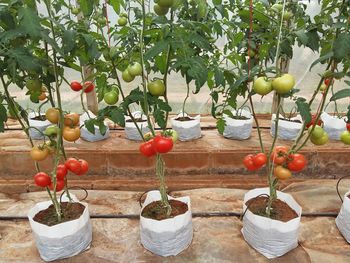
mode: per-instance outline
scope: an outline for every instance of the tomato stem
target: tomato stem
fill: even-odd
[[[169,217],[171,213],[172,209],[169,203],[168,197],[167,194],[167,189],[165,181],[165,164],[161,154],[157,153],[156,158],[156,174],[159,179],[160,185],[159,189],[161,196],[161,201],[163,206],[166,210],[166,215]]]

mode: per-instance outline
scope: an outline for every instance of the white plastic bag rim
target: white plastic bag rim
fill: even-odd
[[[302,128],[303,124],[303,123],[302,119],[300,115],[296,115],[298,116],[291,118],[291,120],[297,120],[301,121],[301,123],[291,122],[284,120],[279,120],[278,125],[280,127],[282,127],[288,129],[300,130]],[[272,114],[271,122],[273,126],[275,124],[276,114]]]
[[[37,127],[42,127],[46,126],[51,125],[51,121],[50,123],[48,120],[42,121],[38,120],[34,120],[30,119],[38,116],[40,115],[36,112],[30,112],[28,115],[28,120],[30,124],[30,126]],[[45,114],[43,114],[41,115],[45,116]]]
[[[233,115],[236,115],[238,113],[243,116],[249,118],[248,120],[245,120],[233,119],[228,116],[229,115],[223,114],[223,117],[226,123],[226,126],[242,126],[246,124],[252,124],[253,122],[253,118],[251,112],[248,111],[244,109],[239,109],[238,111],[234,110],[231,111]]]

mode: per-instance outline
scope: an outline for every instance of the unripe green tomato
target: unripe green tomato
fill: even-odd
[[[328,78],[333,75],[333,72],[330,70],[328,70],[324,72],[322,76],[325,78]]]
[[[283,16],[283,20],[287,21],[290,20],[293,15],[293,13],[292,13],[288,11],[284,13]]]
[[[42,87],[42,82],[38,79],[29,79],[28,81],[27,79],[25,86],[26,84],[27,89],[32,92],[37,91],[41,91]]]
[[[260,77],[256,79],[253,84],[253,90],[258,94],[262,96],[264,96],[271,92],[272,90],[272,81],[268,80],[264,77]]]
[[[281,95],[286,94],[293,88],[295,84],[295,80],[293,76],[289,74],[285,74],[280,77],[276,78],[272,81],[272,86],[275,91],[279,94]]]
[[[160,0],[156,3],[160,6],[163,7],[168,7],[168,8],[172,6],[173,6],[174,2],[174,0]]]
[[[155,4],[154,7],[154,12],[159,16],[163,16],[167,14],[169,10],[169,8],[167,7],[162,7],[157,4]]]
[[[75,7],[71,9],[72,14],[76,15],[80,13],[80,9],[76,7]]]
[[[102,25],[106,25],[106,18],[104,17],[99,17],[97,20],[98,24]]]
[[[128,66],[128,70],[129,74],[135,77],[135,76],[142,75],[142,68],[140,63],[136,62],[133,63]]]
[[[147,88],[151,95],[156,96],[163,96],[165,93],[165,86],[163,81],[159,79],[152,81],[148,83]]]
[[[120,17],[117,22],[119,26],[125,26],[127,23],[127,18],[125,17]]]
[[[318,145],[323,145],[327,143],[329,138],[328,134],[325,131],[323,135],[321,136],[323,137],[317,138],[316,138],[312,136],[311,136],[310,140],[313,144]]]
[[[57,125],[51,125],[45,129],[44,134],[45,135],[50,137],[51,136],[55,136],[59,133],[59,129]]]
[[[128,18],[128,17],[127,13],[122,13],[121,12],[120,17],[123,17]]]
[[[349,131],[345,131],[341,134],[340,138],[343,143],[347,145],[350,145],[350,133]]]
[[[109,105],[113,105],[117,103],[118,101],[118,96],[119,94],[114,90],[111,91],[106,93],[105,93],[104,97],[104,101]]]
[[[114,47],[116,46],[112,47],[111,47],[109,51],[109,56],[113,59],[115,59],[118,53],[118,47]]]
[[[318,125],[317,124],[311,134],[312,137],[316,139],[317,139],[321,138],[324,134],[325,132],[324,129],[320,126]],[[308,130],[309,130],[310,133],[311,131],[313,126],[310,126]]]
[[[271,6],[271,10],[277,13],[281,12],[283,8],[283,5],[281,4],[275,4]]]
[[[322,92],[326,90],[327,89],[327,85],[323,83],[323,85],[322,83],[319,90]]]
[[[125,82],[129,82],[133,81],[135,77],[130,74],[127,69],[123,71],[122,74],[122,78]]]

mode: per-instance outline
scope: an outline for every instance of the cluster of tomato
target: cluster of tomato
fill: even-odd
[[[275,90],[278,94],[282,95],[286,94],[292,90],[295,84],[295,79],[292,75],[288,74],[283,74],[283,75],[272,80],[267,78],[267,77],[262,76],[256,79],[253,84],[253,90],[258,94],[262,96],[264,96],[268,94],[273,90]]]
[[[36,100],[43,101],[47,98],[46,91],[47,93],[47,89],[42,85],[42,81],[40,79],[34,78],[32,79],[30,79],[26,80],[26,84],[25,84],[28,90],[27,94],[31,96],[30,97],[31,101],[36,102],[38,101]]]
[[[132,62],[134,63],[129,64],[126,69],[122,72],[122,79],[126,82],[130,82],[134,80],[136,76],[138,76],[142,75],[142,68],[141,64],[137,62]]]
[[[274,173],[275,177],[281,180],[285,180],[292,176],[292,172],[299,172],[305,168],[307,161],[304,155],[297,153],[289,153],[289,148],[285,146],[276,146],[271,154],[270,158],[271,162],[275,165],[274,169]],[[243,163],[247,169],[251,171],[260,169],[262,167],[267,164],[267,156],[263,153],[259,153],[255,155],[249,154],[244,158]]]
[[[174,5],[175,0],[154,0],[155,5],[154,6],[154,11],[157,15],[162,16],[166,15],[171,7]]]
[[[140,144],[139,150],[141,154],[147,157],[149,157],[153,156],[158,153],[162,154],[167,153],[172,150],[174,144],[177,140],[178,139],[178,135],[176,131],[172,130],[171,131],[167,131],[163,134],[159,134],[153,137],[151,134],[146,134],[145,137],[147,141],[144,142]]]
[[[56,169],[56,191],[62,191],[65,185],[65,180],[64,180],[69,170],[70,171],[79,176],[86,174],[89,168],[88,162],[82,159],[80,159],[70,158],[66,160],[64,164],[59,164]],[[54,190],[54,185],[52,181],[52,179],[47,173],[43,172],[38,172],[34,177],[34,181],[37,186],[42,187],[49,187],[49,189]]]
[[[83,84],[83,86],[80,82],[76,81],[72,81],[70,84],[70,86],[72,90],[77,92],[82,90],[86,93],[89,93],[94,90],[95,86],[93,82],[91,81],[85,81]]]

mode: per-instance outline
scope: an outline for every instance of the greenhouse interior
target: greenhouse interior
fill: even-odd
[[[345,263],[350,261],[350,0],[31,0],[0,0],[0,263],[71,262],[174,263],[255,263],[270,262],[293,263]]]

